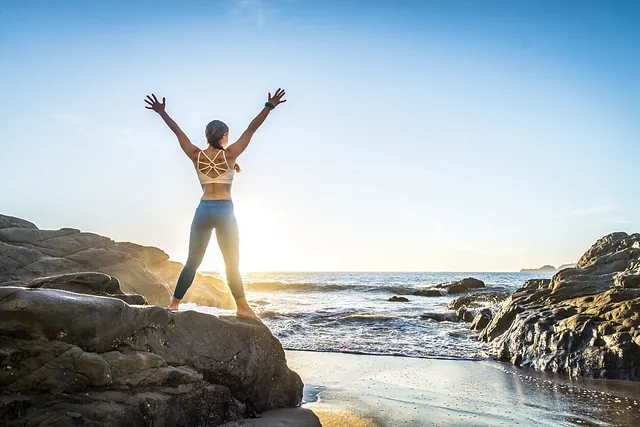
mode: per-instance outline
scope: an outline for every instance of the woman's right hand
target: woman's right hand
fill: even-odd
[[[279,88],[274,94],[274,96],[271,96],[271,93],[268,93],[268,102],[272,104],[274,108],[280,104],[285,102],[287,101],[281,98],[285,95],[285,91],[283,89]]]
[[[150,94],[152,95],[147,95],[145,102],[149,105],[144,107],[147,109],[150,109],[160,114],[160,113],[165,111],[166,103],[164,96],[161,104],[155,96],[155,94]]]

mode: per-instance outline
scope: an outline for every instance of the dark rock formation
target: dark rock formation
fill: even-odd
[[[457,310],[462,307],[473,308],[481,307],[484,303],[498,303],[503,301],[510,296],[510,292],[502,291],[486,291],[484,292],[476,292],[460,297],[454,299],[446,306],[452,310]]]
[[[480,331],[484,329],[491,321],[493,317],[493,314],[491,310],[486,307],[476,314],[472,321],[470,328],[474,331]]]
[[[425,313],[422,315],[420,315],[420,318],[426,320],[433,320],[437,322],[449,321],[452,322],[458,322],[459,320],[457,314],[453,313],[444,313],[434,312],[432,313]]]
[[[298,405],[302,395],[302,384],[298,375],[288,369],[281,345],[261,322],[233,317],[218,317],[190,311],[174,313],[157,306],[131,306],[118,299],[92,296],[62,290],[0,286],[0,378],[1,392],[0,419],[9,427],[27,425],[176,426],[217,425],[270,409]],[[107,290],[117,294],[117,289],[106,285]]]
[[[444,283],[422,289],[416,290],[411,295],[435,297],[450,294],[457,294],[465,292],[471,289],[483,288],[485,285],[483,281],[473,278],[466,278],[462,280],[450,283]]]
[[[473,278],[466,278],[459,281],[451,283],[445,284],[440,284],[435,287],[437,288],[446,290],[448,294],[457,294],[469,291],[471,289],[483,288],[485,285],[483,281]]]
[[[443,296],[443,294],[440,290],[431,288],[426,288],[428,289],[423,289],[417,290],[412,293],[412,295],[420,296],[437,297]]]
[[[565,269],[555,274],[551,280],[540,279],[528,281],[503,303],[498,313],[480,335],[483,340],[492,341],[495,354],[498,358],[519,365],[576,376],[640,380],[640,262],[640,234],[613,233],[597,241],[582,257],[575,268]]]
[[[409,302],[409,299],[405,297],[392,296],[392,297],[387,300],[390,302]]]
[[[193,302],[198,304],[229,309],[236,309],[235,302],[227,285],[220,279],[199,273],[196,273],[194,280],[182,302]],[[139,255],[147,268],[153,273],[167,283],[173,293],[179,275],[183,268],[183,264],[175,261],[169,261],[169,256],[163,250],[153,247],[140,245],[128,242],[118,242],[119,246],[129,251],[133,254]]]
[[[474,313],[470,311],[465,307],[460,307],[456,312],[456,316],[459,321],[467,322],[471,322],[474,318]]]

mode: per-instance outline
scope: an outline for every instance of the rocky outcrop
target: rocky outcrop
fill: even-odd
[[[460,297],[454,299],[448,303],[447,307],[452,310],[457,310],[462,307],[471,308],[477,308],[487,304],[495,304],[503,301],[510,296],[510,292],[491,290],[490,291],[476,292]]]
[[[538,279],[528,281],[502,304],[498,313],[480,335],[482,339],[492,342],[496,357],[515,364],[575,376],[640,380],[640,234],[613,233],[597,241],[582,257],[575,268],[565,269],[555,274],[551,280]]]
[[[194,280],[182,302],[193,302],[198,304],[229,309],[236,309],[235,302],[227,285],[220,279],[199,273],[196,273]],[[179,275],[183,268],[183,264],[169,260],[169,256],[163,250],[153,247],[140,245],[128,242],[119,242],[118,245],[134,254],[139,255],[146,267],[157,276],[167,283],[173,293]]]
[[[57,276],[73,273],[99,272],[116,278],[125,293],[143,295],[151,304],[168,305],[179,274],[184,265],[169,260],[169,256],[158,248],[143,246],[132,243],[117,243],[106,237],[69,228],[57,230],[40,230],[33,223],[17,218],[0,214],[0,286],[23,286],[44,276]],[[194,282],[183,301],[230,309],[235,308],[235,304],[227,286],[221,280],[197,273]],[[59,282],[56,288],[70,290],[76,292],[78,288],[69,283],[63,287]],[[132,303],[141,303],[132,300],[128,301]],[[93,294],[100,295],[101,291]]]
[[[472,289],[482,288],[486,286],[483,281],[473,278],[466,278],[459,281],[448,283],[444,283],[422,289],[417,290],[412,293],[412,295],[423,296],[438,296],[458,294],[466,292]]]
[[[475,316],[472,321],[470,328],[474,331],[480,331],[484,329],[491,321],[493,317],[493,314],[491,310],[487,308],[480,310]]]
[[[485,283],[479,279],[471,278],[466,278],[459,281],[451,283],[445,284],[440,284],[436,286],[436,288],[443,289],[449,294],[457,294],[461,293],[466,292],[472,289],[485,288]]]
[[[191,311],[173,313],[158,306],[131,306],[116,298],[94,296],[37,286],[32,288],[5,286],[0,288],[0,418],[6,426],[42,425],[175,426],[217,425],[274,408],[296,406],[302,398],[302,383],[299,377],[287,367],[283,349],[267,328],[257,321],[232,317],[218,317]],[[106,285],[107,290],[117,294],[117,289]]]
[[[390,302],[410,302],[408,301],[410,300],[405,297],[393,296],[387,300]]]
[[[100,272],[117,277],[124,292],[143,295],[150,303],[165,305],[170,301],[170,291],[166,283],[147,269],[141,259],[122,248],[109,238],[69,228],[57,230],[40,230],[33,223],[9,216],[0,215],[0,285],[21,286],[39,277],[81,272]]]

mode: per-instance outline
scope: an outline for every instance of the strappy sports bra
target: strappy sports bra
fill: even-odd
[[[196,169],[198,173],[198,177],[202,185],[214,183],[231,184],[235,174],[235,169],[228,164],[225,151],[219,150],[212,159],[203,151],[201,150],[198,154],[196,165]],[[201,160],[201,155],[205,156],[206,160]],[[220,153],[222,153],[222,159],[218,160]]]

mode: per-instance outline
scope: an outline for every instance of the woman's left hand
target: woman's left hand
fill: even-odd
[[[287,101],[281,98],[285,95],[285,91],[283,89],[279,88],[272,97],[270,92],[268,95],[268,102],[274,105],[274,107],[282,103],[286,102]]]

